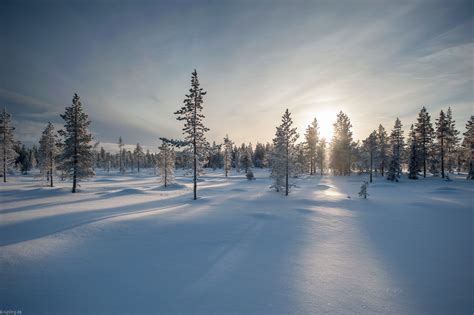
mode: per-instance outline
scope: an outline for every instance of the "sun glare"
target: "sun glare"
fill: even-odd
[[[322,111],[308,112],[305,116],[305,120],[304,131],[308,125],[312,123],[313,119],[316,118],[318,123],[320,138],[325,138],[329,142],[332,138],[334,130],[333,124],[336,121],[337,113],[336,111],[328,110],[320,110]]]

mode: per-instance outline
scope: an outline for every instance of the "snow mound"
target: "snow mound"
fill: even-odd
[[[167,185],[167,187],[164,187],[164,185],[153,188],[150,190],[157,191],[171,191],[185,189],[186,187],[185,185],[176,183],[171,184]]]
[[[141,189],[131,188],[125,188],[127,189],[123,189],[116,191],[111,192],[107,195],[121,196],[128,195],[140,194],[144,194],[146,193],[145,191]]]
[[[444,186],[445,187],[440,187],[436,188],[434,191],[430,192],[436,194],[442,193],[445,193],[450,194],[455,193],[460,191],[461,190],[457,188]]]

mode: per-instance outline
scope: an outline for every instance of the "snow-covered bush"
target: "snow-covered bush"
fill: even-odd
[[[254,180],[255,178],[252,170],[250,169],[249,168],[246,174],[246,178],[249,180]]]
[[[369,195],[367,191],[368,183],[367,181],[364,181],[361,186],[359,194],[359,197],[366,199]]]

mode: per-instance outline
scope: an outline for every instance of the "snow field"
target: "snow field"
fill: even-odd
[[[247,181],[242,173],[226,178],[218,171],[205,175],[199,183],[198,200],[192,201],[191,179],[178,176],[176,184],[164,190],[152,174],[118,176],[103,174],[82,185],[77,194],[69,194],[70,184],[59,182],[55,188],[41,187],[36,179],[19,177],[0,187],[0,309],[19,309],[25,314],[136,313],[239,313],[252,314],[301,313],[333,313],[462,314],[471,313],[473,309],[472,183],[459,178],[447,183],[438,178],[392,183],[378,177],[369,187],[369,200],[356,197],[364,177],[307,176],[296,180],[297,187],[286,197],[267,189],[271,184],[266,170],[255,170],[256,181]]]

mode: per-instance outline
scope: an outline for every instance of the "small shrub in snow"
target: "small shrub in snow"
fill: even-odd
[[[246,174],[246,178],[249,180],[254,180],[255,178],[252,170],[250,169],[249,168]]]
[[[360,189],[361,189],[359,193],[359,197],[363,197],[365,200],[369,195],[367,191],[368,183],[367,181],[364,181],[363,184],[362,184]]]

